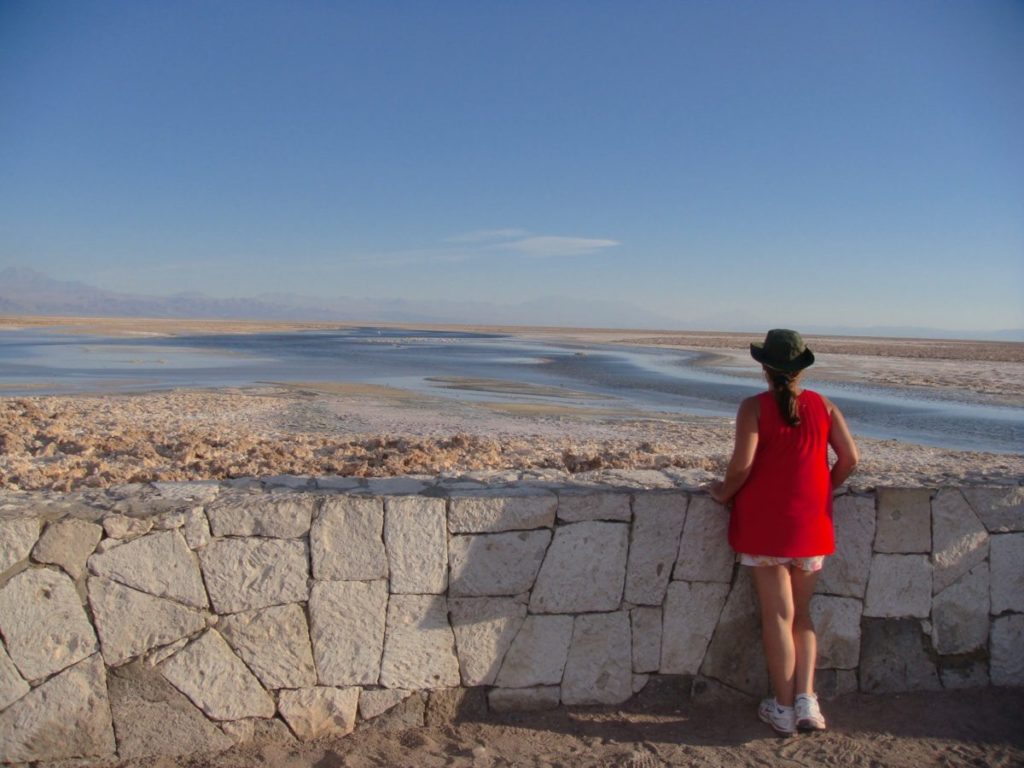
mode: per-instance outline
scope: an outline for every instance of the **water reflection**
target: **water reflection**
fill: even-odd
[[[365,327],[347,330],[281,333],[204,335],[138,339],[64,335],[37,331],[0,332],[0,393],[7,395],[149,390],[182,387],[242,386],[264,382],[335,381],[392,385],[463,401],[549,402],[598,408],[712,416],[733,416],[739,400],[762,389],[758,378],[720,372],[696,365],[698,354],[681,351],[594,345],[558,345],[492,334]],[[814,382],[812,374],[808,383],[840,405],[856,433],[873,437],[899,439],[957,449],[1021,452],[1024,441],[1024,409],[971,402],[969,392],[959,401],[878,386]]]

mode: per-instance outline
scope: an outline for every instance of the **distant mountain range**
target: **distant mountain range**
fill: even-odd
[[[704,330],[764,332],[748,324],[741,328],[680,321],[625,302],[590,301],[554,296],[508,305],[469,301],[424,301],[340,297],[329,299],[278,293],[264,294],[249,298],[217,298],[194,292],[163,296],[126,293],[106,290],[83,282],[59,280],[31,268],[8,267],[0,271],[0,315],[53,315],[110,317],[136,317],[337,322],[425,324],[528,325],[679,330]],[[806,333],[838,335],[1024,341],[1024,329],[972,332],[905,326],[882,326],[864,327],[811,325],[800,328]]]
[[[9,267],[0,271],[0,314],[226,319],[338,322],[363,322],[565,326],[570,327],[679,328],[679,321],[623,302],[583,301],[556,295],[512,305],[491,304],[486,302],[418,301],[399,299],[370,299],[347,297],[327,299],[279,293],[265,294],[249,298],[219,298],[193,292],[162,296],[134,294],[105,290],[82,282],[58,280],[36,270],[22,267]]]

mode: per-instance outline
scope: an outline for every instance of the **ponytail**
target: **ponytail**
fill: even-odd
[[[796,394],[794,393],[795,385],[798,374],[790,374],[772,369],[765,368],[777,404],[781,415],[784,421],[791,426],[799,426],[801,422]]]

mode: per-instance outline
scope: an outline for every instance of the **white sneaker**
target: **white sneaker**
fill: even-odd
[[[801,731],[819,731],[827,729],[825,719],[821,712],[816,695],[812,694],[800,694],[796,696],[794,708],[795,712],[796,728]]]
[[[778,704],[776,698],[769,698],[762,701],[758,709],[758,715],[761,720],[766,723],[780,736],[792,736],[796,730],[796,719],[793,707],[785,707]]]

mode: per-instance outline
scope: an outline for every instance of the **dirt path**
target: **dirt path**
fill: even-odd
[[[622,710],[590,709],[463,719],[457,723],[394,731],[366,728],[346,738],[311,744],[277,742],[237,749],[214,757],[123,764],[124,768],[249,768],[254,765],[281,768],[368,768],[372,766],[460,766],[475,768],[506,766],[624,766],[628,768],[654,768],[658,766],[704,766],[711,768],[770,766],[908,766],[1024,766],[1024,689],[996,689],[892,695],[850,695],[824,704],[831,728],[826,733],[778,739],[757,719],[750,705],[699,704],[686,701],[681,707],[641,698]]]

